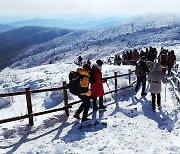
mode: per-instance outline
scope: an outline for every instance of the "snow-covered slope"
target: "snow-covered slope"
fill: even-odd
[[[101,126],[92,127],[79,130],[78,127],[81,126],[80,122],[73,117],[73,116],[80,104],[74,105],[70,110],[70,115],[68,118],[62,110],[58,112],[35,117],[34,126],[29,128],[27,119],[3,124],[0,125],[0,153],[44,153],[48,154],[75,153],[118,153],[129,154],[127,153],[138,154],[168,153],[176,154],[180,154],[180,144],[179,140],[180,132],[180,119],[179,110],[175,104],[177,104],[170,84],[168,83],[166,94],[165,97],[165,85],[162,85],[162,109],[156,111],[156,113],[152,112],[151,105],[151,98],[150,93],[145,97],[140,97],[141,91],[134,97],[133,88],[118,92],[118,95],[110,94],[104,96],[105,105],[107,105],[107,111],[101,110],[93,113],[91,108],[89,111],[89,118],[107,122],[107,127]],[[58,64],[45,65],[28,69],[18,70],[5,69],[0,74],[1,91],[21,91],[24,87],[29,86],[33,89],[35,89],[58,86],[62,86],[62,81],[67,80],[68,72],[77,68],[74,64],[60,63]],[[63,94],[59,91],[52,92],[48,92],[32,95],[33,112],[37,112],[64,106],[63,105]],[[26,114],[26,110],[25,97],[21,96],[5,98],[0,98],[0,117],[5,118]],[[134,69],[130,66],[123,66],[103,65],[103,75],[104,77],[113,75],[115,71],[119,74],[127,73],[128,69]],[[118,79],[118,87],[124,86],[128,85],[128,78]],[[104,85],[105,91],[107,91],[114,88],[114,80],[110,79],[108,81],[109,89],[105,83]],[[78,98],[68,93],[70,101],[77,100]],[[131,113],[134,108],[137,108],[137,112]],[[146,90],[148,91],[148,85]]]
[[[154,13],[150,14],[146,14],[144,15],[131,18],[121,23],[123,25],[129,26],[128,25],[132,27],[133,25],[134,30],[144,29],[153,28],[157,28],[169,26],[174,25],[179,25],[180,23],[180,18],[177,16],[170,13]]]
[[[15,63],[10,67],[15,67],[24,68],[28,67],[37,66],[43,64],[55,63],[56,61],[63,60],[68,61],[69,56],[76,58],[78,55],[82,55],[85,59],[89,58],[91,59],[113,54],[122,53],[122,51],[128,50],[134,48],[142,48],[152,46],[158,47],[165,46],[178,46],[180,42],[179,39],[180,38],[179,33],[180,29],[179,22],[179,18],[169,14],[162,14],[158,15],[154,14],[154,15],[140,17],[119,25],[114,26],[97,30],[89,30],[79,31],[73,32],[64,36],[42,44],[34,46],[24,50],[23,54],[13,59]],[[46,59],[42,59],[43,56]]]

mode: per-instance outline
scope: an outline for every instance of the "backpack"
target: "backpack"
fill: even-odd
[[[94,82],[95,84],[94,71],[92,70],[89,72],[90,76],[89,83],[93,84]]]
[[[161,54],[161,65],[167,65],[167,55],[165,54]]]
[[[140,76],[143,75],[143,71],[142,66],[140,63],[137,63],[136,66],[135,74],[136,76]]]
[[[69,74],[69,89],[70,93],[74,94],[72,95],[77,95],[77,96],[81,94],[81,86],[80,85],[81,77],[79,73],[74,71],[71,71]]]

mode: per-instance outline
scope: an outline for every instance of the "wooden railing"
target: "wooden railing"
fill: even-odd
[[[25,91],[14,92],[8,93],[2,93],[1,92],[0,97],[7,97],[12,96],[25,95],[26,97],[27,108],[28,114],[14,117],[0,120],[0,124],[10,122],[27,118],[29,119],[29,125],[34,125],[34,122],[33,117],[41,115],[50,113],[64,110],[67,116],[69,116],[69,108],[72,108],[72,105],[82,102],[81,100],[76,101],[72,102],[68,102],[68,85],[64,80],[63,85],[63,87],[59,87],[43,89],[31,90],[30,87],[25,88]],[[55,91],[57,90],[63,90],[64,100],[64,107],[53,109],[47,110],[40,112],[33,113],[32,104],[31,94],[36,93],[46,92],[51,91]],[[129,71],[127,74],[117,75],[117,72],[114,73],[114,76],[103,78],[108,80],[110,79],[114,79],[115,81],[115,89],[111,91],[105,92],[105,95],[113,92],[117,93],[117,91],[131,87],[135,82],[135,81],[131,83],[131,75],[134,71],[129,70]],[[125,87],[121,88],[117,88],[117,78],[122,77],[124,76],[128,76],[129,78],[129,85]]]
[[[172,82],[173,80],[172,84],[176,97],[179,102],[180,100],[180,72],[178,72],[178,67],[179,67],[177,63],[174,67],[174,69],[172,71]]]

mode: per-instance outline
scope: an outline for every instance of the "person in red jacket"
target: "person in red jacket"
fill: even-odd
[[[168,53],[167,63],[168,65],[168,75],[171,75],[171,70],[176,60],[176,57],[174,53],[174,50],[170,50],[172,51]]]
[[[93,76],[93,80],[95,81],[91,82],[91,92],[93,100],[93,111],[97,111],[98,109],[96,102],[97,101],[97,97],[99,97],[99,109],[104,109],[107,107],[103,105],[103,96],[104,94],[103,83],[107,81],[102,79],[102,74],[101,70],[102,70],[103,61],[102,60],[98,60],[95,62],[97,63],[92,66],[92,70],[90,71],[92,71],[91,75]]]

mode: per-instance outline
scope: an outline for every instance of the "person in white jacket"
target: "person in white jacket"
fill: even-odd
[[[154,112],[156,108],[155,99],[156,101],[156,95],[157,97],[157,103],[158,107],[161,107],[161,91],[162,91],[161,87],[161,83],[162,81],[165,85],[166,81],[165,76],[163,72],[162,73],[162,68],[160,64],[158,63],[156,63],[152,71],[150,72],[148,76],[148,80],[150,84],[150,88],[149,92],[150,90],[152,97],[152,108]]]

